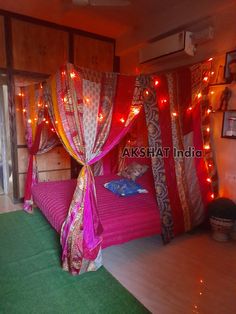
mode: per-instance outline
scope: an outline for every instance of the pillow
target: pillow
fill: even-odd
[[[104,184],[105,189],[106,188],[115,194],[121,196],[127,196],[136,194],[141,193],[147,193],[149,192],[145,189],[144,189],[138,184],[131,180],[125,179],[121,179],[119,180],[114,180]]]
[[[147,170],[149,166],[144,164],[140,164],[136,162],[133,162],[126,167],[120,172],[117,174],[125,178],[130,179],[134,181],[139,177],[143,175]]]

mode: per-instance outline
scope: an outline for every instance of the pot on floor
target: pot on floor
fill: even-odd
[[[231,231],[231,238],[236,241],[236,223],[235,221]]]
[[[212,238],[217,241],[224,242],[228,241],[230,238],[230,234],[234,225],[234,220],[232,219],[228,219],[216,217],[212,216],[211,218],[210,216],[210,221],[212,229]]]

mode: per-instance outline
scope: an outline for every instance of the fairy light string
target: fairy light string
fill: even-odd
[[[213,153],[211,145],[211,134],[210,123],[211,115],[214,111],[211,105],[209,97],[210,93],[209,92],[209,85],[211,81],[214,74],[213,68],[213,64],[214,58],[210,58],[201,64],[201,78],[199,82],[199,89],[197,94],[196,92],[195,99],[199,101],[197,101],[197,105],[201,106],[202,124],[202,134],[204,154],[204,161],[206,166],[207,172],[207,176],[206,180],[210,187],[209,198],[208,196],[209,201],[213,199],[218,196],[218,180],[217,173],[213,157]]]
[[[191,103],[187,109],[187,114],[192,114],[196,106],[201,106],[202,122],[202,129],[203,151],[203,155],[206,168],[207,172],[207,176],[206,181],[210,188],[208,198],[209,201],[217,197],[218,193],[218,178],[213,156],[210,137],[211,136],[210,123],[210,115],[214,112],[210,103],[209,98],[209,85],[212,81],[214,75],[213,64],[214,58],[209,58],[209,59],[201,63],[191,67],[192,79],[193,83],[192,86],[192,99]],[[161,80],[157,76],[152,76],[150,87],[145,89],[144,93],[144,97],[147,99],[151,97],[154,91],[158,92],[158,89],[161,84]],[[160,111],[168,103],[168,99],[166,98],[159,99],[159,103]],[[176,106],[172,109],[171,114],[172,118],[179,118],[179,113]]]

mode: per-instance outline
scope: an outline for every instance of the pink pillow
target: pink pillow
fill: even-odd
[[[120,172],[117,174],[125,178],[130,179],[134,181],[139,177],[143,175],[147,170],[149,166],[144,164],[140,164],[136,162],[132,162]]]

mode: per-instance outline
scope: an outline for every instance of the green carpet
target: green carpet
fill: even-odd
[[[89,313],[149,313],[149,311],[136,299],[103,267],[96,272],[91,272],[78,276],[73,276],[61,269],[60,262],[60,248],[58,235],[50,226],[39,211],[36,210],[32,216],[21,211],[4,214],[0,214],[0,313],[14,314],[21,313],[38,313],[60,313],[67,314],[80,313],[84,314]]]

